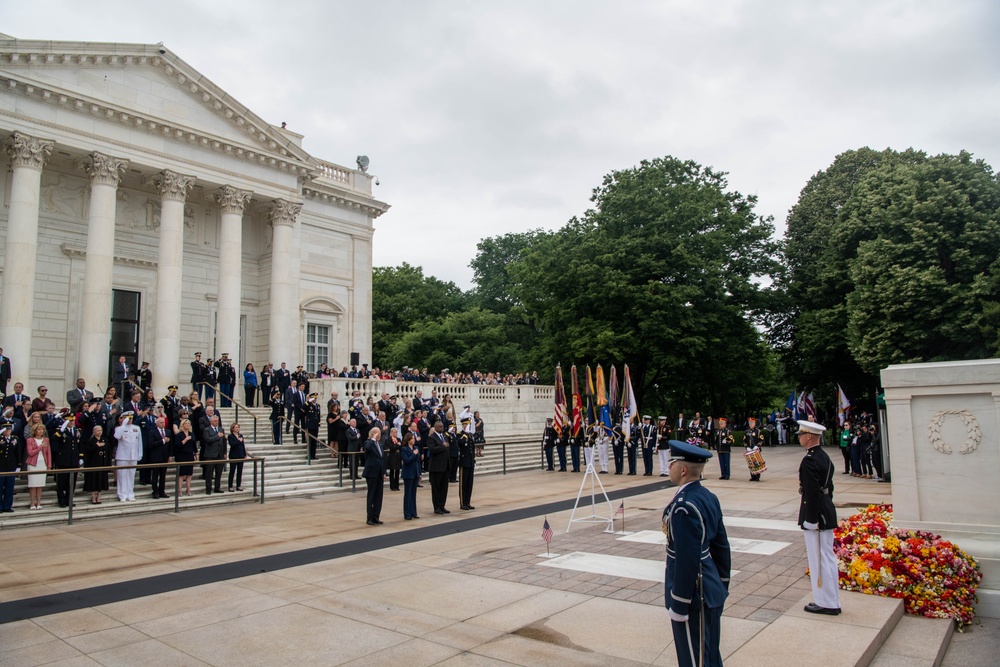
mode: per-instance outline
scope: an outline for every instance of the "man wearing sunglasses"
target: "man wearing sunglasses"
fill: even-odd
[[[669,477],[678,487],[676,494],[664,511],[662,519],[663,530],[667,537],[665,589],[665,604],[671,624],[678,664],[682,667],[721,666],[720,638],[721,618],[728,591],[731,563],[731,553],[718,498],[701,484],[705,463],[713,455],[709,451],[682,441],[670,440]]]

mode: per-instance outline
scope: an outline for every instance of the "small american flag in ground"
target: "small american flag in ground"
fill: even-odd
[[[616,512],[616,515],[620,514],[624,515],[624,502],[623,500]]]
[[[542,531],[541,536],[546,543],[550,543],[553,537],[553,532],[549,523],[546,518],[544,522]]]

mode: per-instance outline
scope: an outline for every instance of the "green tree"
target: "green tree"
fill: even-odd
[[[470,372],[476,370],[508,373],[524,370],[522,363],[522,350],[508,339],[506,328],[506,317],[474,307],[468,310],[452,312],[439,319],[415,324],[388,348],[385,356],[388,367],[399,368],[404,366],[427,367],[435,371],[448,367],[454,372]]]
[[[735,407],[733,387],[762,382],[761,373],[770,373],[774,365],[765,362],[767,350],[753,320],[769,308],[768,292],[760,287],[761,279],[777,271],[771,221],[754,215],[755,198],[729,191],[724,174],[688,161],[667,157],[643,162],[637,167],[610,173],[592,195],[593,208],[555,233],[539,234],[508,268],[515,294],[543,334],[541,347],[553,362],[629,364],[638,399],[657,384],[659,397],[671,403],[700,400],[717,415]]]
[[[377,267],[373,269],[372,308],[373,366],[393,368],[386,356],[387,352],[412,326],[440,319],[449,313],[464,310],[467,304],[467,296],[453,282],[446,282],[430,276],[424,276],[422,268],[412,266],[405,262],[398,267]]]

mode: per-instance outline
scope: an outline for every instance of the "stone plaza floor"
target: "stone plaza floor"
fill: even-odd
[[[365,526],[364,491],[150,515],[6,530],[0,533],[0,655],[1,665],[318,665],[402,663],[408,665],[676,665],[663,599],[663,546],[659,515],[674,493],[665,477],[599,475],[612,501],[590,507],[590,477],[575,518],[596,514],[608,517],[624,502],[625,535],[620,514],[614,521],[615,533],[605,532],[607,523],[568,522],[584,475],[537,471],[477,478],[472,512],[460,512],[454,486],[447,516],[433,515],[427,484],[418,494],[419,520],[403,521],[401,493],[386,491],[382,526]],[[710,463],[704,483],[720,497],[733,549],[733,581],[723,618],[723,654],[728,657],[775,623],[792,622],[809,592],[803,540],[796,526],[798,447],[767,449],[768,470],[760,483],[750,483],[741,468],[723,482]],[[988,619],[953,638],[944,665],[995,665],[1000,651],[998,624]],[[890,485],[838,475],[835,501],[844,516],[869,503],[890,501]],[[849,613],[883,600],[844,593],[842,623],[821,626],[832,646],[846,646],[863,631]],[[549,559],[540,533],[546,518],[554,532]],[[881,655],[872,664],[933,664],[919,658],[896,663]],[[857,663],[826,659],[826,665]]]

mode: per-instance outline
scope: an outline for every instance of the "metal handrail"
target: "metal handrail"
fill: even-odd
[[[222,392],[219,388],[219,385],[204,381],[195,384],[198,384],[212,387],[218,395],[223,396],[229,400],[232,404],[236,406],[234,420],[237,424],[239,421],[239,409],[242,407],[247,414],[253,419],[253,434],[254,442],[257,442],[258,435],[257,426],[258,418],[251,411],[251,409],[241,403],[231,396]],[[220,407],[216,406],[217,410]]]
[[[174,513],[180,513],[180,481],[179,468],[183,466],[208,465],[207,461],[229,463],[252,462],[254,466],[253,477],[253,497],[259,497],[260,505],[265,503],[265,494],[264,490],[266,457],[247,457],[239,459],[210,459],[206,460],[140,464],[117,466],[82,467],[74,468],[51,468],[44,471],[33,472],[25,470],[17,472],[0,472],[0,477],[10,477],[27,476],[33,474],[43,474],[48,475],[69,474],[73,476],[71,487],[74,491],[68,506],[68,525],[73,525],[73,512],[75,491],[79,473],[108,472],[124,469],[132,470],[139,469],[166,468],[176,467],[174,497]],[[258,495],[257,475],[258,463],[260,464],[260,483]]]
[[[304,437],[308,437],[313,439],[318,443],[328,449],[332,455],[336,455],[338,459],[338,487],[343,489],[343,465],[344,461],[343,457],[357,456],[365,454],[361,451],[357,452],[341,452],[336,444],[331,444],[313,436],[303,427],[295,425],[293,421],[282,415],[278,421],[284,421],[291,425],[291,428],[299,430]],[[352,492],[356,491],[357,486],[352,474]],[[307,463],[311,465],[311,459],[307,448]]]

